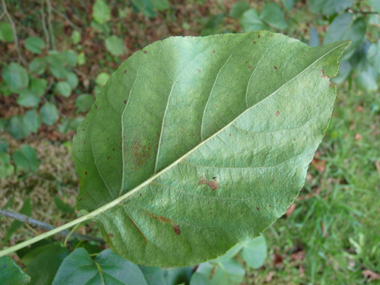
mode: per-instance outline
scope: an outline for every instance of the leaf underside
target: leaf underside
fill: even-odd
[[[331,115],[336,92],[330,84],[329,77],[335,76],[338,70],[338,58],[349,43],[344,41],[313,48],[283,35],[262,31],[243,34],[216,35],[207,37],[175,37],[153,43],[126,60],[108,81],[74,138],[74,162],[81,179],[81,186],[77,208],[92,211],[118,198],[120,202],[95,217],[107,242],[119,254],[135,263],[151,266],[182,266],[194,264],[220,256],[237,243],[253,239],[283,214],[296,197],[304,183],[308,166],[323,136]]]

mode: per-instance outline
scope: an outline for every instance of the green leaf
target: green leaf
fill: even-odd
[[[114,35],[107,37],[105,41],[106,48],[112,55],[116,56],[120,56],[124,54],[125,47],[122,39]]]
[[[3,41],[10,43],[14,41],[14,36],[12,28],[10,24],[5,22],[1,22],[3,23],[0,23],[0,40]]]
[[[230,17],[235,18],[240,18],[244,12],[250,9],[250,5],[245,1],[237,1],[232,7],[229,13]]]
[[[66,213],[75,213],[75,212],[74,208],[73,208],[61,200],[58,196],[54,196],[54,202],[57,207],[61,212],[65,214]]]
[[[163,11],[169,9],[169,4],[168,0],[151,0],[153,8],[158,11]]]
[[[9,66],[4,66],[2,76],[3,74],[3,80],[12,88],[16,90],[21,90],[27,87],[29,83],[29,76],[25,68],[18,64],[19,63],[15,63],[11,62]]]
[[[365,35],[366,29],[366,23],[362,17],[357,18],[355,21],[352,21],[353,17],[352,13],[343,13],[335,18],[328,29],[324,40],[324,44],[326,45],[338,40],[351,40],[351,46],[347,48],[347,49],[342,56],[341,62],[348,60],[353,54],[358,46],[362,41]]]
[[[352,71],[352,67],[348,61],[344,61],[346,62],[340,63],[339,68],[339,72],[336,77],[332,78],[332,82],[335,84],[340,84],[344,82],[347,79],[351,72]]]
[[[210,280],[205,277],[205,276],[197,272],[193,274],[190,281],[190,285],[210,285],[212,284]]]
[[[0,151],[0,179],[3,178],[5,178],[13,174],[14,170],[14,166],[11,163],[11,159],[9,154],[2,151]]]
[[[243,31],[246,32],[256,31],[265,30],[269,29],[269,28],[260,18],[256,10],[252,9],[251,9],[247,11],[243,13],[243,14],[239,20],[239,22],[241,26]]]
[[[6,152],[8,148],[8,144],[6,140],[4,139],[0,139],[0,152]]]
[[[13,234],[15,232],[21,227],[23,226],[23,222],[15,220],[14,220],[8,229],[3,241],[4,244],[6,244],[9,240]],[[23,206],[22,207],[19,212],[22,214],[30,217],[32,213],[32,209],[30,201],[30,198],[27,198],[24,202]]]
[[[376,43],[378,44],[373,43],[370,45],[368,51],[367,49],[366,57],[369,63],[376,71],[380,73],[380,40]]]
[[[43,48],[45,48],[45,43],[40,37],[30,36],[25,41],[25,47],[31,52],[35,54],[41,54]]]
[[[314,48],[280,34],[262,31],[258,33],[215,35],[207,37],[174,37],[152,44],[128,58],[108,80],[73,140],[73,156],[75,167],[81,179],[81,185],[77,208],[90,212],[102,206],[94,217],[101,226],[104,238],[116,252],[135,263],[150,266],[180,266],[191,265],[220,256],[237,243],[252,240],[284,213],[297,196],[304,183],[308,166],[322,138],[331,116],[336,88],[331,88],[329,79],[338,73],[338,57],[348,45],[347,41]]]
[[[210,35],[216,33],[217,30],[223,22],[225,18],[225,13],[219,13],[208,20],[205,26],[205,30],[202,31],[202,36],[205,36]]]
[[[71,38],[74,44],[78,44],[79,43],[81,39],[81,35],[78,31],[74,30],[71,36]]]
[[[373,8],[373,10],[379,13],[380,13],[380,2],[377,0],[367,0],[368,4]]]
[[[57,51],[51,50],[53,51],[49,51],[49,53],[48,57],[46,57],[48,63],[51,65],[58,67],[63,67],[67,62],[67,60],[64,54]]]
[[[161,267],[151,267],[139,266],[140,270],[141,270],[148,285],[167,285],[167,284],[164,279],[164,273]]]
[[[28,107],[34,107],[39,105],[40,99],[38,96],[34,95],[32,91],[27,89],[25,90],[21,91],[17,99],[17,103],[21,106]]]
[[[328,15],[332,15],[344,10],[348,8],[353,4],[354,0],[309,0],[310,4],[310,9],[315,13],[320,13]]]
[[[234,259],[230,259],[230,260],[218,263],[218,267],[216,272],[212,279],[211,280],[211,284],[216,285],[226,285],[239,284],[243,281],[245,273],[245,271],[241,264]]]
[[[67,98],[68,97],[71,95],[72,90],[70,84],[68,82],[64,82],[60,81],[62,82],[58,82],[56,86],[56,92],[61,95]]]
[[[58,113],[57,109],[54,104],[47,102],[41,107],[40,112],[42,120],[45,124],[50,126],[54,124],[57,119],[58,115]]]
[[[292,11],[290,10],[294,7],[295,3],[299,0],[282,0],[282,3],[287,10],[290,11]]]
[[[261,12],[260,18],[271,26],[272,26],[279,29],[284,29],[288,27],[288,26],[284,18],[283,12],[278,4],[274,2],[267,2],[263,8]]]
[[[34,254],[33,259],[27,266],[26,272],[31,278],[31,285],[51,285],[58,270],[65,259],[70,253],[68,249],[57,244],[50,244],[38,248],[26,255]],[[73,284],[78,284],[77,282]]]
[[[47,86],[47,80],[45,79],[41,79],[33,77],[31,77],[30,84],[30,89],[32,93],[40,97],[45,93]]]
[[[147,17],[154,18],[156,15],[153,9],[152,1],[150,0],[132,0],[132,4],[145,16]]]
[[[109,21],[111,17],[111,11],[107,3],[103,0],[96,0],[95,4],[93,6],[93,17],[96,22],[100,24],[102,24]]]
[[[239,251],[243,248],[244,244],[245,243],[238,243],[230,249],[223,255],[219,257],[216,259],[211,260],[211,262],[215,263],[219,262],[223,262],[228,260],[232,258],[236,255],[237,255]]]
[[[78,65],[82,65],[85,64],[86,60],[84,52],[83,52],[79,53],[79,54],[77,58]]]
[[[265,237],[262,235],[254,239],[243,247],[242,252],[242,256],[247,265],[255,269],[257,269],[261,267],[264,263],[267,256],[267,247]]]
[[[39,164],[40,164],[38,158],[37,160],[37,155],[36,150],[31,147],[28,145],[22,145],[19,150],[14,151],[13,155],[13,159],[16,166],[16,171],[18,172],[22,171],[26,173],[31,172],[35,172],[38,170]]]
[[[36,58],[32,60],[29,65],[29,71],[37,75],[41,75],[45,72],[47,64],[46,59],[44,58]]]
[[[78,285],[83,284],[87,284],[90,279],[92,284],[102,284],[106,285],[111,284],[138,284],[147,284],[143,275],[138,266],[122,258],[109,249],[102,251],[93,261],[86,250],[82,248],[78,248],[65,258],[56,275],[52,284],[54,285],[63,284],[74,284]]]
[[[27,284],[30,282],[31,278],[23,272],[23,270],[10,258],[6,256],[5,256],[1,258],[0,259],[0,271],[1,281],[3,285],[22,285]]]
[[[17,115],[10,118],[9,123],[7,127],[8,132],[14,137],[17,139],[25,138],[29,136],[30,132],[30,131],[25,124],[24,121],[23,117],[19,115]]]
[[[101,86],[104,86],[107,82],[110,77],[109,73],[103,72],[101,73],[97,76],[95,83],[96,81],[96,85],[97,84]]]
[[[76,74],[72,72],[69,72],[66,78],[67,83],[69,84],[72,90],[73,90],[77,87],[79,82],[78,78]]]
[[[49,65],[49,69],[51,73],[52,73],[54,77],[58,79],[62,79],[66,80],[68,75],[69,75],[70,71],[64,67],[57,65]]]
[[[378,89],[378,85],[376,79],[378,77],[378,73],[372,68],[370,66],[367,70],[363,71],[356,75],[355,79],[355,83],[358,87],[360,89],[366,92],[373,92],[377,90]]]
[[[309,44],[311,47],[315,47],[319,46],[319,36],[317,30],[313,27],[311,27],[310,30],[310,37]]]
[[[75,67],[77,63],[77,54],[72,50],[70,49],[63,52],[64,57],[65,56],[67,64],[71,66]]]
[[[41,120],[36,110],[31,110],[27,111],[23,119],[24,123],[24,124],[29,131],[33,133],[36,133],[40,127],[41,125]]]
[[[0,130],[1,132],[4,131],[6,126],[8,122],[8,120],[3,118],[0,118]]]
[[[169,268],[164,272],[164,276],[167,285],[188,284],[191,278],[192,273],[193,271],[193,267],[191,266],[187,266],[189,267],[177,267]]]
[[[80,94],[75,101],[75,105],[77,108],[79,112],[84,112],[88,111],[91,107],[94,101],[94,97],[90,94]]]

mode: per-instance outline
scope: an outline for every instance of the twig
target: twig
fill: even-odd
[[[40,227],[44,229],[49,230],[55,229],[55,227],[51,225],[38,220],[34,219],[22,214],[9,211],[8,210],[0,209],[0,215],[14,219],[31,225]],[[93,241],[104,243],[105,242],[102,238],[92,237],[76,233],[72,233],[71,236],[80,239],[80,240]],[[71,233],[67,230],[65,230],[60,232],[61,235],[65,237],[69,235]]]
[[[3,12],[7,17],[11,25],[14,37],[15,44],[19,59],[22,63],[26,64],[26,62],[24,58],[22,56],[20,52],[18,41],[18,39],[15,25],[13,21],[11,16],[8,11],[7,8],[5,1],[6,0],[2,0]]]
[[[53,11],[64,18],[69,24],[72,27],[76,29],[81,32],[82,32],[82,29],[81,29],[73,23],[72,23],[68,17],[57,9],[56,8],[52,8]]]
[[[5,12],[3,12],[0,16],[0,20],[5,16]]]
[[[359,10],[354,10],[350,8],[348,8],[347,11],[353,13],[357,14],[361,14],[365,15],[368,14],[375,14],[379,15],[379,13],[377,12],[367,12]]]
[[[51,38],[51,42],[52,44],[53,50],[56,50],[54,35],[53,31],[52,22],[52,9],[51,5],[50,0],[46,0],[46,1],[48,8],[48,24]]]
[[[42,26],[45,34],[46,40],[46,50],[49,51],[49,46],[50,42],[49,33],[46,26],[45,18],[44,5],[44,1],[46,0],[42,0],[41,15],[42,13]]]

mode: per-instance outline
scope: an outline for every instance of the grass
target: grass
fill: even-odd
[[[270,256],[261,270],[251,271],[246,280],[246,284],[263,284],[268,277],[269,272],[275,273],[268,284],[366,284],[368,280],[363,277],[362,270],[380,271],[380,228],[379,224],[380,208],[380,167],[375,165],[380,162],[380,101],[379,94],[360,94],[356,89],[350,90],[340,85],[331,122],[326,135],[316,154],[317,159],[310,167],[305,186],[296,202],[296,208],[292,214],[279,220],[265,233],[270,251]],[[275,254],[283,256],[284,260],[275,266],[273,260]],[[305,256],[303,260],[297,260],[295,253],[304,250]],[[372,284],[380,284],[379,280],[370,282]]]

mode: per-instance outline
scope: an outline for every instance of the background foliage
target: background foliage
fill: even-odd
[[[208,35],[216,33],[246,32],[265,29],[286,34],[312,46],[320,45],[343,39],[352,39],[352,44],[341,60],[340,74],[332,81],[338,85],[338,97],[333,117],[325,139],[315,156],[304,188],[300,197],[284,217],[264,233],[268,243],[268,258],[255,264],[246,248],[239,249],[235,258],[203,264],[196,268],[160,270],[132,267],[143,275],[156,274],[168,284],[178,284],[189,281],[192,272],[194,280],[210,279],[211,284],[221,284],[218,276],[223,272],[230,276],[228,284],[241,283],[298,284],[302,283],[327,284],[361,284],[370,281],[376,284],[380,270],[378,262],[380,255],[378,231],[380,168],[380,102],[378,88],[380,69],[380,7],[377,1],[332,0],[328,1],[311,0],[255,1],[168,1],[164,0],[104,1],[30,1],[2,0],[0,7],[0,45],[1,65],[0,98],[0,159],[1,197],[0,206],[58,225],[81,214],[74,211],[78,180],[72,168],[70,156],[72,135],[111,74],[125,58],[148,44],[172,35]],[[13,257],[32,279],[32,285],[43,274],[49,277],[37,284],[51,284],[62,261],[79,250],[81,255],[96,262],[104,245],[82,242],[71,239],[65,246],[59,241],[44,241]],[[36,230],[3,217],[0,229],[3,246],[16,243],[34,234]],[[45,266],[46,273],[37,274],[34,265],[46,258],[54,258],[58,262],[53,266]],[[100,234],[90,225],[79,227],[81,232],[96,236]],[[267,256],[262,247],[255,248],[258,257]],[[7,258],[0,261],[15,266]],[[25,282],[29,279],[21,272],[20,276]],[[110,252],[103,251],[103,256]]]

